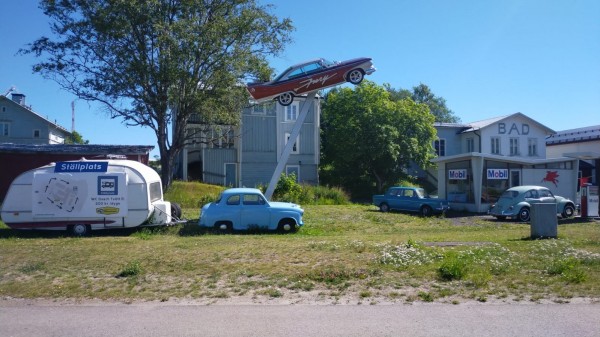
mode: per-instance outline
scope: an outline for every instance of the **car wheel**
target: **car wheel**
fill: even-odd
[[[220,221],[220,222],[215,223],[215,229],[220,232],[227,233],[231,232],[232,230],[232,224],[229,222],[224,221]]]
[[[288,106],[292,103],[294,99],[294,95],[292,93],[288,92],[280,94],[277,98],[278,102],[283,106]]]
[[[362,70],[360,69],[354,69],[350,71],[347,76],[347,80],[351,83],[355,85],[357,85],[361,83],[364,77],[364,74]]]
[[[565,206],[562,213],[562,217],[565,218],[570,218],[574,216],[575,212],[574,206],[569,204]]]
[[[383,203],[379,205],[379,210],[382,212],[387,212],[389,211],[389,207],[387,203]]]
[[[91,229],[90,225],[82,224],[76,224],[68,227],[68,230],[73,236],[80,237],[86,236],[90,234]]]
[[[518,218],[519,220],[523,222],[526,222],[530,220],[530,210],[528,207],[524,207],[519,211]]]
[[[506,216],[497,216],[495,217],[499,220],[505,220],[506,218]]]
[[[177,220],[180,220],[182,213],[182,211],[180,205],[176,203],[171,203],[171,216]]]
[[[420,212],[422,216],[431,216],[433,212],[432,208],[430,206],[426,205],[425,205],[421,207]]]
[[[279,223],[278,228],[279,232],[286,233],[291,233],[296,231],[296,224],[293,220],[289,219],[285,219],[287,220],[283,220]]]

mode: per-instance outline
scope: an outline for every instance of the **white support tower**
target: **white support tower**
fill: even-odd
[[[279,159],[276,167],[267,189],[265,196],[270,201],[280,176],[289,158],[295,142],[298,137],[301,128],[308,113],[310,106],[314,104],[314,99],[318,90],[316,91],[312,91],[308,93],[305,101],[301,105],[300,113],[297,119],[284,149]]]

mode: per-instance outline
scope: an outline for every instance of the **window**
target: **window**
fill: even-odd
[[[494,154],[501,154],[500,142],[500,138],[498,137],[492,137],[491,140],[491,153]]]
[[[467,138],[466,141],[467,151],[465,152],[474,152],[474,139],[472,138]]]
[[[257,194],[245,194],[243,197],[243,204],[246,205],[264,205],[265,203],[264,199],[259,195]]]
[[[0,122],[0,136],[9,136],[10,132],[10,124],[5,122]]]
[[[240,203],[240,196],[238,195],[231,195],[227,200],[227,205],[239,205]]]
[[[284,107],[285,114],[284,119],[286,121],[296,121],[298,116],[298,111],[299,103],[294,101],[291,105]]]
[[[294,175],[297,183],[298,181],[299,183],[300,176],[299,178],[300,171],[300,167],[297,165],[287,165],[286,168],[286,175],[289,176]]]
[[[517,138],[510,138],[509,142],[510,146],[510,154],[511,156],[515,156],[519,155],[519,139]]]
[[[33,131],[33,138],[40,138],[40,130],[36,130],[38,129],[34,130]]]
[[[258,115],[265,115],[266,113],[266,105],[264,104],[259,104],[252,106],[251,113],[251,114]]]
[[[150,197],[150,201],[152,202],[162,199],[162,190],[161,183],[159,182],[152,182],[149,187]]]
[[[445,139],[438,139],[434,141],[434,147],[436,155],[442,157],[440,156],[445,156]]]
[[[293,146],[291,153],[296,154],[300,153],[299,152],[299,136],[298,136]],[[290,133],[286,133],[285,136],[285,143],[287,146],[287,141],[288,143],[290,137]]]
[[[537,156],[537,139],[535,138],[529,138],[528,141],[528,156]]]

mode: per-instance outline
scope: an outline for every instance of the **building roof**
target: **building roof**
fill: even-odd
[[[557,132],[533,119],[517,111],[516,113],[509,115],[502,116],[486,119],[480,121],[469,123],[470,128],[464,130],[460,133],[472,132],[473,131],[482,129],[511,117],[519,116],[525,118],[529,120],[540,128],[546,130],[547,134],[553,134]]]
[[[65,154],[98,155],[108,156],[113,155],[117,156],[124,155],[145,155],[150,153],[154,146],[144,145],[107,145],[85,144],[26,144],[0,143],[0,153],[42,153]]]
[[[70,134],[72,133],[62,126],[56,123],[49,120],[36,112],[32,110],[31,106],[26,105],[24,104],[20,104],[11,99],[10,100],[7,96],[1,95],[0,94],[0,99],[3,99],[10,103],[8,104],[13,104],[21,108],[26,110],[31,113],[35,116],[41,119],[52,126],[64,132],[65,133]],[[12,94],[15,95],[20,95],[24,96],[26,95],[18,94]]]
[[[598,141],[600,140],[600,125],[585,127],[560,131],[546,138],[546,144],[549,146],[561,144],[575,143],[579,142]]]

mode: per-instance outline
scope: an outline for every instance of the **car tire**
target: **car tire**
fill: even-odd
[[[278,102],[283,106],[288,106],[292,103],[294,99],[294,95],[290,92],[280,94],[277,98]]]
[[[292,233],[296,231],[297,230],[295,221],[294,221],[290,219],[286,219],[281,221],[278,226],[278,231],[282,233]]]
[[[433,213],[433,211],[431,207],[427,205],[425,205],[421,207],[420,212],[421,216],[427,217],[432,215]]]
[[[379,205],[379,210],[384,213],[389,211],[390,209],[389,210],[389,205],[387,203],[383,203]]]
[[[215,230],[219,232],[225,233],[229,233],[232,232],[232,224],[229,222],[224,221],[220,221],[216,223],[215,224]]]
[[[524,222],[528,222],[530,219],[530,211],[529,207],[523,207],[519,212],[518,217],[517,215],[519,221]]]
[[[72,235],[78,237],[82,237],[87,236],[89,235],[91,231],[91,227],[90,225],[82,224],[74,224],[76,225],[72,225],[68,226],[68,232]]]
[[[351,84],[357,85],[361,83],[363,81],[364,77],[364,72],[361,70],[363,69],[353,69],[348,73],[347,78],[348,82],[353,83]]]
[[[569,204],[565,206],[562,213],[561,212],[562,217],[566,219],[569,218],[574,217],[575,213],[575,209],[573,205]]]

